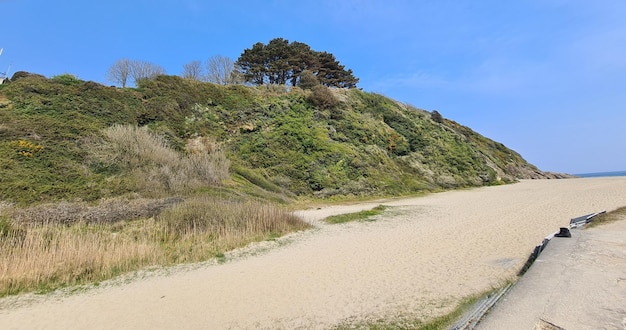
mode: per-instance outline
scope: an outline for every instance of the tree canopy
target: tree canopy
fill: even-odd
[[[300,82],[300,78],[303,71],[307,70],[313,73],[321,85],[330,87],[355,88],[359,79],[354,76],[351,69],[346,70],[344,65],[340,64],[332,53],[313,51],[308,45],[297,41],[291,42],[282,38],[274,38],[266,45],[260,42],[255,43],[252,47],[243,51],[236,63],[243,75],[246,82],[261,85],[266,83],[273,84],[289,84],[296,87]]]

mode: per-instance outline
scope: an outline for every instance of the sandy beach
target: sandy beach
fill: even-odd
[[[54,294],[46,297],[0,299],[0,329],[170,329],[174,328],[213,329],[326,329],[341,324],[367,319],[414,317],[428,319],[449,312],[462,298],[488,290],[514,278],[532,250],[545,236],[567,225],[571,217],[626,206],[626,177],[606,178],[522,181],[516,184],[438,193],[422,197],[327,207],[297,212],[306,220],[316,225],[315,229],[293,235],[269,244],[275,247],[228,259],[225,263],[199,266],[162,275],[157,273],[133,281],[104,284],[97,288],[69,295]],[[331,225],[322,224],[319,220],[330,215],[369,209],[380,204],[391,206],[377,221]]]

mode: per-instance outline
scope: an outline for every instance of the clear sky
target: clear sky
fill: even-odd
[[[360,79],[358,86],[369,92],[379,93],[426,110],[433,110],[513,149],[542,170],[572,173],[626,170],[626,0],[381,0],[234,0],[212,1],[188,0],[130,0],[86,1],[0,0],[1,21],[0,46],[5,51],[0,57],[0,73],[10,66],[10,73],[21,70],[52,76],[69,72],[81,79],[111,84],[105,80],[107,69],[118,59],[146,60],[163,66],[169,74],[180,74],[184,63],[220,55],[236,60],[243,50],[258,42],[266,43],[277,37],[309,44],[313,50],[330,52]]]

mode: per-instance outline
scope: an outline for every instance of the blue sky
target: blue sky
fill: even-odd
[[[626,0],[525,0],[513,1],[491,0],[389,0],[381,1],[347,0],[290,1],[286,0],[245,0],[211,1],[188,0],[64,1],[0,0],[2,18],[0,71],[28,71],[51,76],[70,72],[81,79],[110,84],[105,78],[107,69],[119,58],[149,61],[164,67],[169,74],[180,74],[184,63],[220,55],[236,60],[243,50],[258,42],[266,43],[276,37],[307,43],[313,50],[330,52],[360,79],[358,86],[366,91],[379,93],[426,110],[437,110],[445,117],[456,121],[519,152],[523,157],[543,170],[572,173],[626,170]]]

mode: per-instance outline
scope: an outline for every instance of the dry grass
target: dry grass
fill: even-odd
[[[622,207],[615,210],[602,214],[597,215],[590,223],[586,224],[585,228],[590,228],[604,224],[622,220],[626,220],[626,207]]]
[[[168,258],[175,262],[194,262],[204,259],[208,256],[214,256],[255,241],[259,241],[283,235],[290,232],[306,229],[310,226],[294,215],[272,204],[250,201],[242,201],[222,200],[209,197],[197,197],[164,212],[157,217],[158,222],[162,225],[159,240],[167,246]],[[193,254],[187,253],[191,249],[195,250]]]
[[[22,219],[18,224],[6,215],[2,216],[0,227],[0,296],[32,291],[46,291],[65,286],[104,280],[120,274],[153,265],[169,265],[177,263],[199,261],[222,255],[225,251],[240,247],[252,242],[271,238],[290,232],[305,229],[308,225],[292,214],[276,206],[259,202],[227,201],[212,197],[196,197],[170,207],[154,217],[112,222],[105,219],[89,222],[84,219],[77,222],[67,221],[60,217],[42,223],[38,215],[29,221]],[[67,202],[59,214],[63,214],[73,207]],[[72,209],[85,212],[81,205]],[[19,213],[9,210],[8,214]]]
[[[206,138],[201,138],[186,145],[189,149],[186,154],[181,154],[171,148],[163,137],[149,131],[147,127],[139,127],[128,125],[115,125],[103,130],[103,139],[93,139],[85,142],[90,153],[90,163],[102,168],[106,168],[114,172],[118,170],[131,174],[138,189],[145,193],[184,193],[200,187],[218,185],[229,176],[229,169],[230,163],[218,144]]]
[[[160,264],[165,260],[159,246],[150,241],[145,229],[116,232],[110,228],[103,228],[99,225],[76,225],[69,228],[61,225],[45,225],[25,228],[17,234],[0,240],[0,296],[14,294],[26,291],[45,291],[59,287],[109,278],[118,274],[152,264]]]

